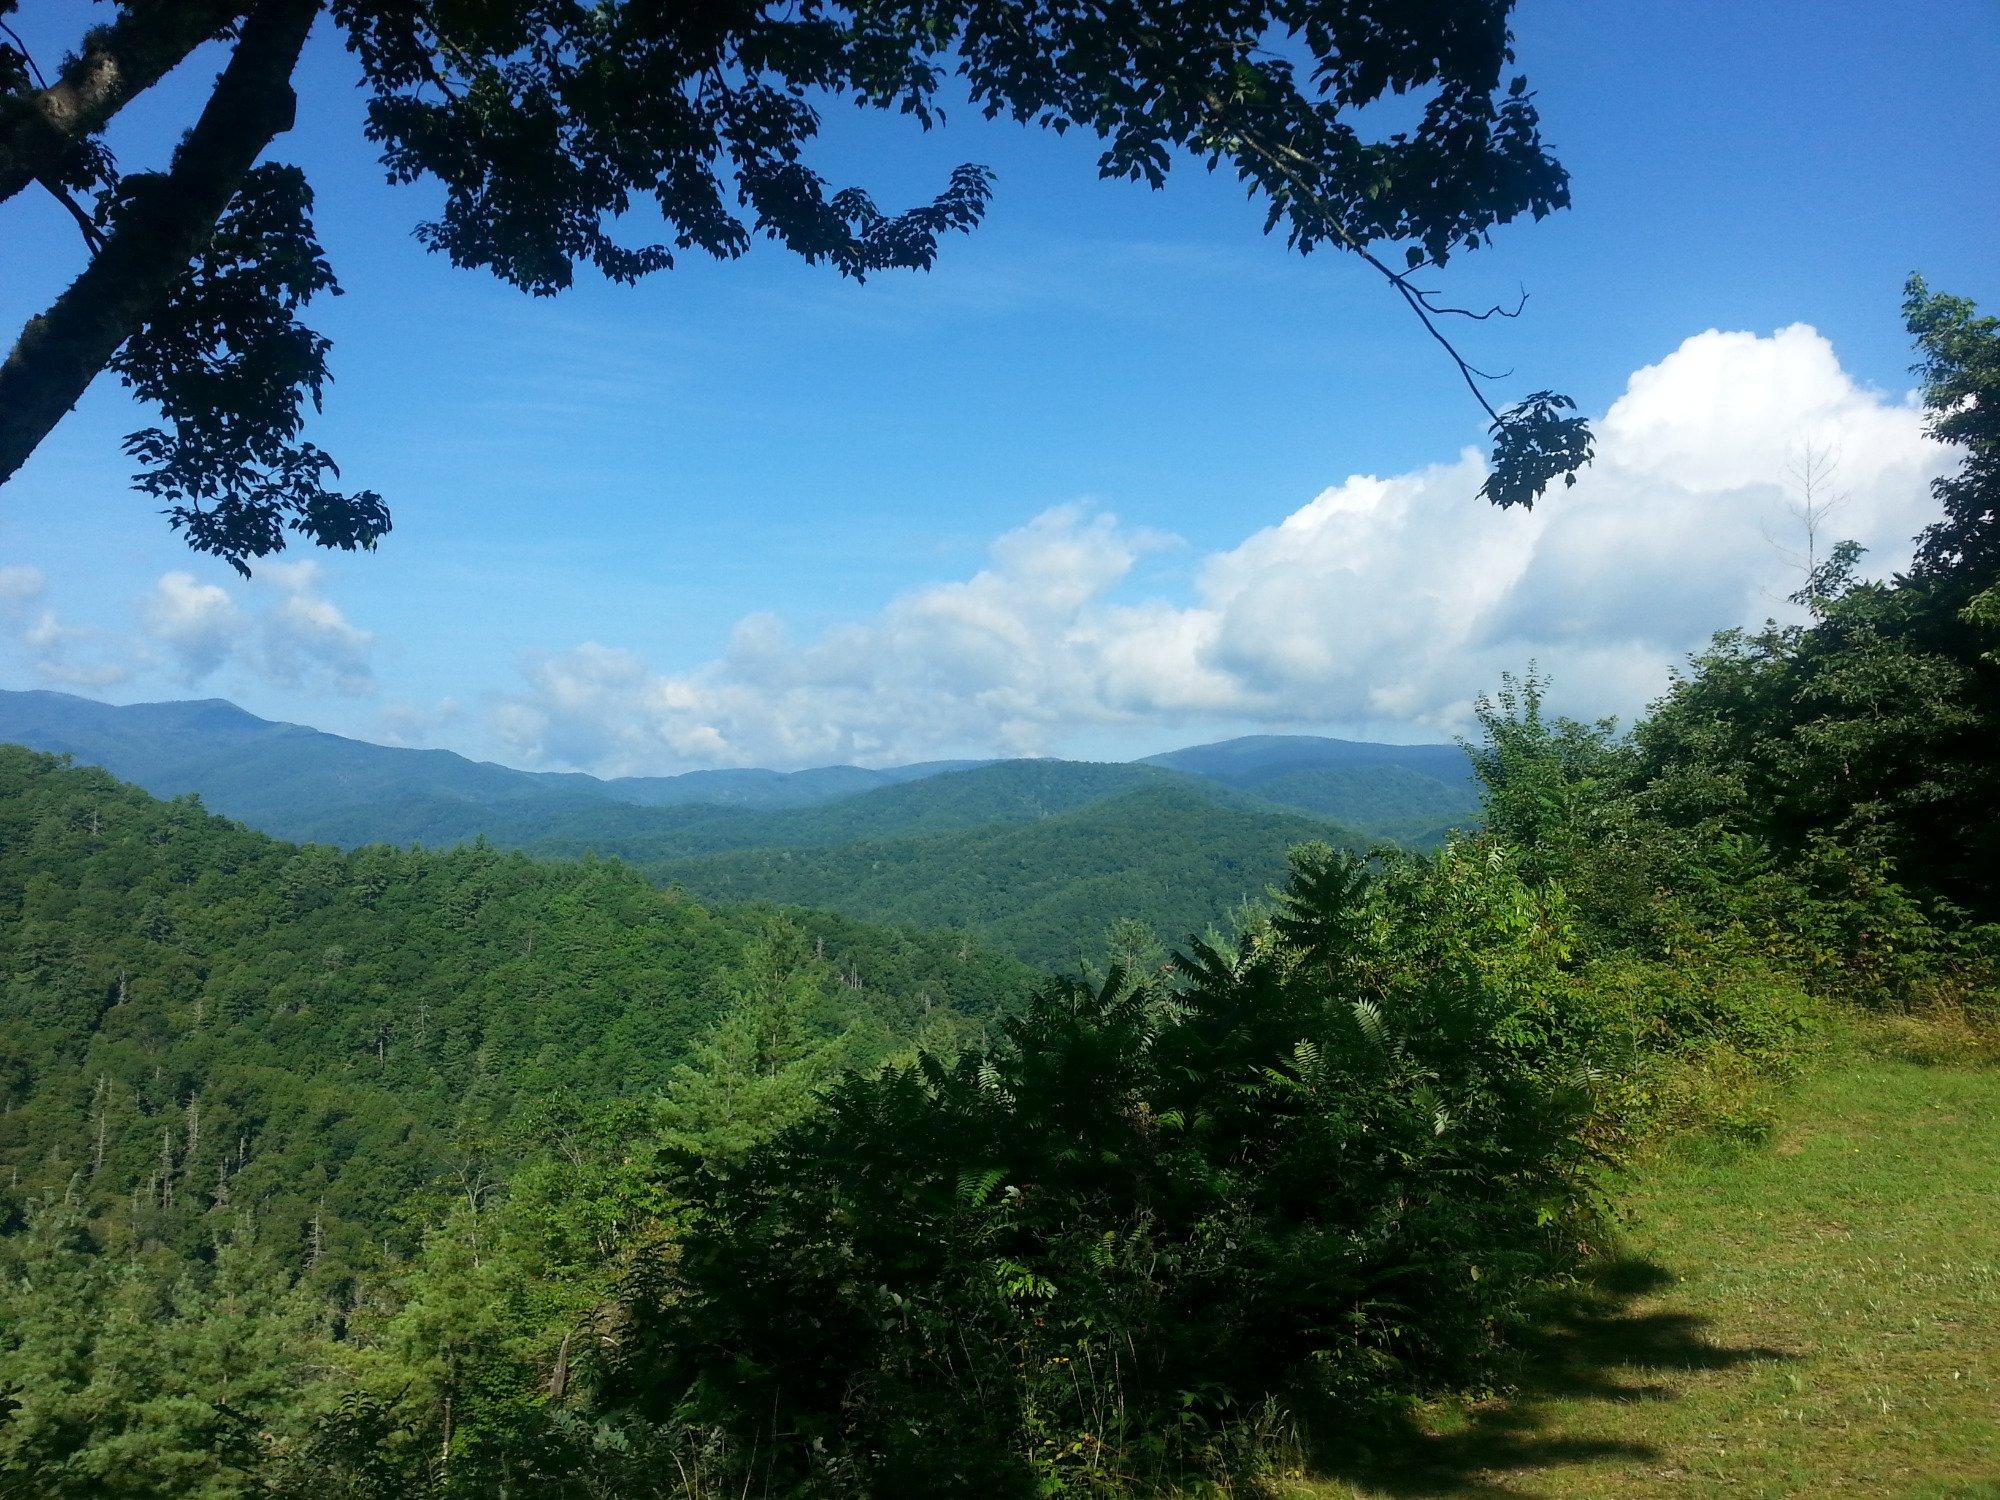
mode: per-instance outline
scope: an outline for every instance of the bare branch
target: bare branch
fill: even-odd
[[[18,33],[3,20],[0,20],[0,33],[4,33],[12,43],[33,76],[37,87],[46,90],[48,86],[46,78],[32,54]]]
[[[44,179],[39,179],[46,189],[74,218],[88,248],[95,254],[104,248],[105,236],[90,216],[63,187]]]
[[[1228,132],[1287,179],[1295,191],[1320,209],[1326,220],[1351,251],[1385,278],[1403,299],[1432,338],[1446,351],[1471,393],[1492,422],[1498,425],[1502,418],[1477,382],[1501,378],[1472,365],[1437,325],[1436,317],[1460,312],[1456,309],[1432,307],[1425,295],[1409,285],[1408,272],[1397,272],[1347,231],[1339,216],[1298,169],[1286,162],[1280,152],[1254,136],[1223,121]],[[1210,111],[1220,116],[1219,104],[1211,99]]]
[[[1434,314],[1460,316],[1476,321],[1485,321],[1496,316],[1511,320],[1521,316],[1529,296],[1524,288],[1519,291],[1517,302],[1512,309],[1496,304],[1480,312],[1449,305],[1440,305],[1431,300],[1438,294],[1420,291],[1416,294],[1424,299],[1426,307]]]
[[[1799,593],[1784,596],[1787,600],[1804,602],[1817,615],[1822,605],[1817,582],[1825,556],[1824,543],[1830,518],[1852,498],[1847,492],[1830,489],[1841,464],[1838,438],[1830,443],[1809,433],[1800,439],[1795,457],[1788,458],[1785,469],[1794,493],[1782,503],[1786,512],[1798,524],[1802,545],[1795,548],[1779,540],[1766,522],[1759,525],[1766,543],[1785,565],[1801,575],[1805,583]]]

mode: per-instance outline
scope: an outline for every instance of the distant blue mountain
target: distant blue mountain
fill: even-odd
[[[1460,745],[1435,743],[1406,745],[1355,741],[1307,735],[1253,735],[1147,756],[1146,762],[1240,786],[1251,787],[1277,777],[1302,771],[1392,765],[1452,783],[1473,785],[1472,767],[1467,752]]]
[[[596,783],[605,793],[617,799],[639,805],[657,807],[702,804],[764,808],[812,806],[884,787],[987,764],[978,760],[947,760],[876,769],[842,765],[787,772],[761,769],[698,770],[669,776],[611,778]]]
[[[1058,761],[941,761],[886,768],[835,766],[786,772],[763,769],[700,770],[679,775],[602,779],[583,774],[523,771],[439,750],[387,747],[262,718],[220,699],[114,706],[61,692],[0,690],[0,739],[93,763],[162,797],[196,793],[213,809],[281,837],[352,845],[369,842],[446,844],[478,837],[556,852],[622,852],[649,859],[681,858],[729,850],[821,846],[1036,820],[1163,783],[1178,774],[1344,825],[1358,834],[1425,842],[1476,817],[1477,799],[1467,755],[1459,746],[1374,744],[1308,736],[1253,736],[1178,750],[1124,766]]]
[[[940,762],[881,770],[842,766],[785,773],[760,769],[699,771],[680,776],[601,779],[578,773],[531,772],[473,760],[449,751],[382,746],[257,717],[222,699],[115,706],[68,694],[44,691],[0,691],[0,739],[96,764],[162,798],[197,792],[210,808],[284,838],[354,844],[374,841],[448,843],[486,834],[511,836],[605,806],[779,808],[811,806],[979,763]]]
[[[1433,843],[1451,828],[1476,824],[1480,810],[1479,790],[1469,755],[1462,746],[1439,744],[1397,745],[1298,735],[1259,735],[1197,746],[1149,757],[1147,763],[1210,779],[1281,805],[1336,819],[1363,832],[1421,845]]]
[[[1068,963],[1097,951],[1113,921],[1137,917],[1171,941],[1229,915],[1280,877],[1289,848],[1315,837],[1358,848],[1383,839],[1424,846],[1478,817],[1469,757],[1454,745],[1393,746],[1300,736],[1257,736],[1194,747],[1127,764],[1042,759],[930,763],[883,769],[837,766],[789,772],[751,769],[612,779],[518,770],[442,751],[385,747],[257,717],[221,699],[117,707],[57,692],[0,692],[0,739],[98,765],[160,797],[198,793],[209,808],[286,839],[354,845],[375,842],[445,845],[479,838],[549,856],[616,855],[703,898],[812,905],[871,920],[967,929],[1033,964]]]

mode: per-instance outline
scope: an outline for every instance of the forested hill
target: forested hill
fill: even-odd
[[[1471,763],[1462,746],[1442,744],[1395,745],[1295,735],[1257,735],[1150,756],[1145,762],[1204,778],[1278,804],[1341,821],[1375,836],[1426,846],[1436,843],[1447,830],[1477,822],[1481,803]]]
[[[578,855],[593,852],[643,861],[745,850],[844,845],[860,841],[1033,823],[1141,789],[1183,784],[1203,795],[1219,798],[1225,794],[1210,784],[1150,765],[1089,763],[1054,760],[1017,760],[935,775],[910,783],[880,788],[815,807],[760,811],[704,805],[654,809],[604,806],[536,828],[518,826],[511,832],[527,847],[550,854]]]
[[[868,920],[965,928],[1005,951],[1043,967],[1069,969],[1098,956],[1109,927],[1119,919],[1139,922],[1170,944],[1221,925],[1245,902],[1260,900],[1284,874],[1287,849],[1315,839],[1359,847],[1367,842],[1348,830],[1223,793],[1190,778],[1174,778],[1042,819],[826,847],[751,850],[645,864],[647,873],[715,900],[757,900],[829,909]]]
[[[879,773],[837,766],[810,773],[722,772],[624,782],[511,770],[442,752],[392,749],[259,719],[221,701],[112,707],[63,694],[0,692],[0,734],[105,765],[165,796],[195,790],[209,807],[282,837],[342,844],[456,845],[476,839],[552,857],[615,856],[700,898],[821,907],[863,920],[965,930],[1036,966],[1069,967],[1098,955],[1113,923],[1138,920],[1169,944],[1219,923],[1280,876],[1288,847],[1313,838],[1357,848],[1385,839],[1426,846],[1478,817],[1466,754],[1456,746],[1384,746],[1300,736],[1260,736],[1201,746],[1130,764],[1023,758],[968,766],[940,762]],[[734,802],[673,800],[692,786],[738,797]],[[749,798],[791,799],[791,805],[750,805]]]
[[[738,1008],[784,996],[788,1025],[812,1030],[843,1060],[864,1063],[916,1038],[964,1035],[1027,991],[1029,972],[958,937],[880,931],[833,917],[709,909],[614,862],[543,862],[477,845],[438,853],[374,846],[354,853],[284,844],[181,802],[161,803],[99,771],[0,746],[0,1170],[12,1201],[51,1191],[83,1194],[110,1237],[200,1247],[232,1212],[252,1212],[268,1242],[363,1261],[369,1236],[395,1238],[400,1204],[448,1179],[461,1191],[504,1168],[524,1109],[581,1108],[654,1090]]]
[[[1372,841],[1358,831],[1202,779],[1153,765],[1020,760],[938,775],[812,808],[756,812],[722,808],[593,809],[519,840],[537,854],[617,854],[662,884],[677,885],[704,899],[819,907],[864,920],[964,930],[1040,968],[1070,968],[1099,956],[1112,925],[1136,920],[1170,943],[1222,923],[1247,899],[1260,899],[1283,872],[1288,848],[1313,839],[1361,849]]]
[[[837,765],[793,772],[735,769],[613,779],[515,770],[442,751],[386,747],[258,718],[222,700],[114,706],[63,693],[0,691],[0,740],[76,757],[168,798],[196,791],[210,807],[280,837],[353,846],[372,842],[446,844],[481,836],[518,844],[642,839],[655,854],[879,837],[998,819],[1004,806],[981,808],[964,793],[983,786],[977,778],[954,789],[933,785],[941,775],[992,763],[945,761],[875,769]],[[1309,736],[1257,736],[1167,753],[1135,766],[1093,766],[1061,761],[1016,761],[1015,805],[1034,815],[1079,805],[1078,794],[1118,795],[1146,784],[1142,777],[1177,772],[1335,821],[1370,835],[1423,842],[1478,815],[1468,759],[1456,745],[1375,745]],[[801,825],[798,835],[752,821],[734,833],[731,814],[823,807],[888,789],[919,785],[957,813],[904,813],[904,827]],[[1023,767],[1079,767],[1045,772],[1040,786]],[[1048,782],[1067,775],[1071,790],[1053,793]],[[698,842],[683,830],[704,826]],[[892,799],[875,808],[909,807]]]

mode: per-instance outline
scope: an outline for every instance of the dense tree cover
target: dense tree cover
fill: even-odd
[[[1665,815],[1742,827],[1793,856],[1826,846],[1886,870],[1916,891],[1960,906],[1982,921],[2000,920],[2000,521],[2000,322],[1913,279],[1904,302],[1933,436],[1962,450],[1963,465],[1934,485],[1943,517],[1922,534],[1910,572],[1885,583],[1858,579],[1860,552],[1849,543],[1837,548],[1799,597],[1813,612],[1809,624],[1722,635],[1642,726],[1638,736],[1639,774],[1658,788],[1653,800]]]
[[[1797,597],[1804,622],[1721,632],[1627,737],[1610,726],[1542,720],[1540,681],[1515,682],[1487,712],[1488,744],[1479,754],[1494,831],[1617,926],[1656,925],[1668,907],[1651,898],[1661,890],[1681,890],[1677,921],[1734,919],[1780,949],[1817,954],[1887,993],[1954,951],[1969,961],[2000,915],[2000,553],[1995,538],[2000,479],[2000,322],[1913,279],[1904,304],[1933,435],[1958,447],[1960,464],[1934,486],[1943,517],[1920,536],[1911,569],[1884,582],[1860,579],[1856,546],[1838,544]]]
[[[1148,762],[1195,774],[1282,805],[1321,816],[1372,837],[1433,848],[1451,831],[1476,825],[1479,814],[1479,790],[1463,747],[1444,744],[1382,744],[1297,735],[1256,735],[1151,756]]]
[[[0,1050],[0,1154],[11,1204],[51,1192],[78,1197],[109,1241],[197,1248],[237,1211],[252,1212],[268,1245],[352,1268],[370,1260],[369,1241],[402,1237],[397,1208],[448,1173],[490,1181],[508,1161],[508,1138],[523,1110],[547,1100],[602,1101],[654,1089],[734,1004],[777,984],[811,988],[815,1033],[875,1057],[899,1040],[969,1024],[1021,993],[1021,972],[960,940],[876,932],[830,918],[805,926],[773,913],[717,913],[653,888],[626,867],[589,862],[549,866],[477,846],[438,855],[379,847],[351,853],[287,846],[207,815],[193,801],[159,804],[101,774],[11,749],[0,752],[0,960],[7,1028]]]
[[[638,859],[641,870],[716,902],[754,900],[832,909],[870,921],[967,930],[983,942],[1041,968],[1066,969],[1097,955],[1109,927],[1122,917],[1172,940],[1227,924],[1235,910],[1258,899],[1285,873],[1287,849],[1302,842],[1325,839],[1362,849],[1370,840],[1319,821],[1193,783],[1136,791],[1033,821],[819,847],[762,849],[670,860]]]
[[[1117,934],[1134,966],[1049,984],[992,1044],[843,1076],[791,1118],[708,1142],[629,1116],[573,1150],[579,1193],[526,1173],[501,1273],[479,1273],[460,1237],[436,1239],[403,1294],[453,1284],[478,1339],[437,1327],[416,1347],[353,1329],[347,1395],[304,1438],[276,1439],[272,1463],[303,1493],[366,1493],[369,1486],[448,1494],[948,1494],[1125,1493],[1246,1476],[1279,1451],[1339,1440],[1388,1404],[1486,1378],[1531,1294],[1597,1240],[1595,1176],[1647,1132],[1728,1106],[1734,1074],[1784,1057],[1804,1036],[1816,1004],[1794,973],[1742,944],[1651,954],[1592,921],[1497,840],[1367,864],[1324,845],[1303,847],[1275,904],[1163,966],[1143,931]],[[564,1258],[541,1226],[583,1219],[627,1224],[600,1264]],[[569,1314],[565,1325],[520,1302],[524,1283]]]
[[[1661,1129],[1744,1122],[1738,1080],[1790,1056],[1838,1004],[1997,1003],[1991,870],[1922,838],[1942,825],[1984,836],[1990,742],[1952,728],[1993,722],[1986,647],[1996,325],[1913,286],[1910,307],[1935,419],[1964,455],[1906,577],[1855,584],[1845,551],[1769,654],[1705,653],[1631,735],[1551,716],[1532,673],[1480,705],[1486,830],[1429,854],[1303,846],[1272,900],[1166,962],[1142,923],[1121,925],[1094,977],[1055,979],[977,1033],[956,1016],[900,1049],[873,1004],[842,1003],[796,929],[673,902],[616,867],[544,867],[507,855],[292,850],[16,751],[6,833],[9,1003],[34,1046],[5,1065],[35,1145],[0,1251],[0,1471],[36,1493],[364,1495],[1122,1494],[1250,1479],[1276,1455],[1347,1440],[1384,1406],[1490,1378],[1529,1297],[1605,1241],[1595,1207],[1602,1170]],[[248,1067],[274,1039],[297,1038],[301,1095],[359,1111],[424,1057],[340,976],[408,947],[327,955],[323,928],[379,867],[401,879],[367,896],[398,944],[481,954],[448,970],[482,997],[453,1026],[499,1016],[537,1096],[513,1100],[517,1165],[505,1184],[450,1156],[427,1183],[397,1166],[419,1130],[455,1130],[511,1085],[474,1052],[454,1054],[463,1111],[341,1147],[382,1172],[378,1258],[329,1286],[323,1223],[270,1223],[252,1175],[202,1154],[229,1096],[161,1092],[167,1055],[222,1026]],[[681,1031],[675,1065],[593,1098],[589,1074],[624,1067],[616,1008],[576,1029],[605,942],[720,949],[734,1000]],[[146,1129],[110,1128],[127,1197],[93,1198],[89,1171],[105,1108],[87,1080],[118,1058]],[[199,941],[217,923],[276,968],[268,997]],[[1923,680],[1942,732],[1906,757],[1908,684]],[[209,965],[172,1006],[135,992],[172,979],[172,951]],[[242,1026],[246,992],[275,1014],[265,1029]],[[641,992],[640,1025],[676,1024]],[[898,993],[904,1037],[924,1013]],[[587,895],[617,916],[594,930]]]
[[[1533,96],[1515,69],[1509,0],[1294,0],[1246,5],[1132,0],[1108,6],[980,0],[675,7],[616,0],[517,0],[473,6],[397,0],[124,0],[48,78],[18,44],[0,45],[0,202],[38,184],[72,209],[90,259],[72,285],[24,328],[0,369],[0,485],[108,367],[165,419],[126,440],[139,477],[189,543],[243,570],[296,536],[327,547],[372,547],[390,529],[389,509],[374,491],[340,492],[334,460],[302,435],[327,381],[328,342],[299,318],[314,294],[339,290],[313,227],[314,194],[298,168],[259,159],[297,118],[293,72],[323,9],[354,55],[369,99],[367,133],[392,181],[438,183],[443,210],[418,232],[427,247],[539,296],[568,288],[581,266],[626,283],[669,269],[688,251],[735,259],[760,235],[856,280],[885,269],[930,267],[944,238],[979,224],[993,185],[985,167],[960,165],[929,204],[886,212],[860,187],[835,188],[807,161],[825,102],[844,100],[935,126],[955,94],[986,115],[1102,139],[1101,175],[1162,185],[1177,157],[1233,170],[1297,251],[1329,246],[1361,256],[1447,351],[1493,425],[1492,502],[1525,505],[1590,460],[1590,434],[1566,398],[1543,391],[1500,413],[1437,325],[1456,310],[1413,281],[1524,214],[1538,219],[1568,204],[1568,176],[1543,145]],[[121,174],[101,135],[119,112],[209,41],[231,46],[212,94],[164,169]],[[661,242],[630,241],[617,233],[642,206],[663,221]],[[1399,102],[1390,129],[1372,111]]]
[[[1559,904],[1470,847],[1435,866],[1406,866],[1371,884],[1356,861],[1323,847],[1306,849],[1275,911],[1227,943],[1197,943],[1162,979],[1054,984],[985,1051],[855,1079],[742,1165],[707,1174],[690,1189],[691,1223],[674,1262],[628,1289],[628,1322],[606,1356],[600,1400],[613,1416],[687,1426],[734,1467],[821,1493],[998,1495],[1100,1489],[1229,1471],[1260,1420],[1467,1376],[1530,1284],[1564,1261],[1585,1214],[1598,1023],[1560,971],[1568,924]]]
[[[1476,788],[1397,765],[1288,771],[1261,781],[1254,791],[1261,798],[1327,818],[1376,838],[1421,847],[1436,847],[1452,832],[1476,828],[1481,814]]]
[[[1004,761],[871,790],[814,807],[765,811],[709,806],[650,808],[637,818],[609,807],[518,835],[537,852],[566,855],[608,851],[642,862],[739,850],[826,847],[946,832],[1032,824],[1142,789],[1177,785],[1202,788],[1202,784],[1149,765],[1027,759]]]

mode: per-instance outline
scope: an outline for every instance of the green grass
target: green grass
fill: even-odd
[[[1334,1500],[1357,1496],[2000,1496],[2000,1068],[1941,1061],[1880,1041],[1873,1051],[1846,1047],[1776,1098],[1774,1128],[1762,1144],[1688,1143],[1647,1164],[1622,1194],[1623,1246],[1582,1286],[1550,1301],[1508,1398],[1429,1410],[1289,1494]]]

